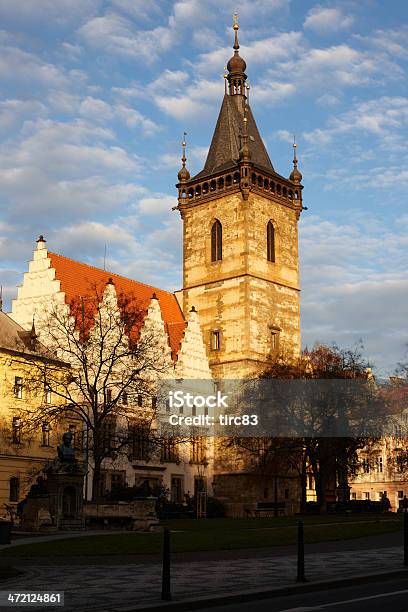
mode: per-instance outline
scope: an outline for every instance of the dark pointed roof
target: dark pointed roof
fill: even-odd
[[[48,351],[45,346],[38,341],[35,332],[34,324],[30,331],[27,331],[12,319],[5,312],[0,312],[0,350],[6,350],[21,354],[46,358],[63,363],[62,361],[57,360],[55,355]]]
[[[238,166],[240,143],[240,132],[243,133],[244,101],[243,96],[225,95],[221,108],[208,154],[203,170],[193,178],[203,178],[228,169],[233,169]],[[273,166],[260,135],[251,109],[247,105],[248,131],[249,137],[248,141],[253,165],[268,172],[274,172]]]

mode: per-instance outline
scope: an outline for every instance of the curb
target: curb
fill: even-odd
[[[211,596],[203,596],[195,598],[148,604],[141,606],[118,607],[110,608],[116,612],[164,611],[177,610],[177,612],[192,610],[197,610],[206,607],[215,607],[232,604],[298,594],[350,586],[378,581],[379,580],[390,580],[394,578],[402,578],[408,576],[408,568],[385,572],[378,572],[364,575],[360,575],[338,580],[332,579],[318,581],[310,583],[306,582],[270,589],[247,591],[240,591],[233,594],[223,594]]]

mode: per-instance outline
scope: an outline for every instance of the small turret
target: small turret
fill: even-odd
[[[298,168],[297,169],[298,162],[296,154],[296,150],[297,146],[295,141],[294,139],[293,148],[294,153],[293,164],[293,169],[291,173],[289,178],[292,182],[296,184],[300,184],[302,179],[302,175]]]
[[[179,172],[178,175],[178,179],[180,183],[185,183],[186,181],[187,183],[190,178],[190,174],[186,166],[186,132],[184,132],[182,144],[182,167]]]

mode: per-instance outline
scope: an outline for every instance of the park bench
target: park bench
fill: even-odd
[[[255,512],[255,516],[259,518],[262,517],[270,517],[278,515],[282,515],[285,508],[285,502],[257,502]]]

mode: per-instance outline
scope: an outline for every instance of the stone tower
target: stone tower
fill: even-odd
[[[296,148],[294,148],[294,167],[288,179],[275,171],[259,133],[248,99],[249,87],[246,83],[246,64],[239,54],[238,23],[234,18],[234,54],[228,63],[225,78],[225,94],[204,168],[192,178],[186,167],[185,141],[183,147],[182,167],[178,176],[178,206],[183,222],[183,288],[179,297],[185,314],[194,306],[198,309],[213,377],[221,379],[246,377],[263,369],[269,358],[277,355],[294,356],[300,352],[300,313],[298,255],[298,222],[302,206],[302,176],[297,168]]]

